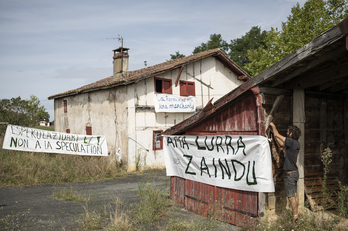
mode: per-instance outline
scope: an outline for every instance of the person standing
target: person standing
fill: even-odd
[[[284,180],[286,197],[289,199],[293,212],[293,218],[294,222],[298,222],[298,201],[297,188],[297,184],[299,177],[298,169],[297,164],[297,159],[300,148],[300,144],[298,140],[301,135],[301,131],[298,127],[293,125],[289,126],[287,132],[287,136],[285,137],[279,134],[278,130],[273,122],[271,122],[270,125],[275,138],[281,146],[285,148],[284,155],[284,167],[283,165],[284,173]]]

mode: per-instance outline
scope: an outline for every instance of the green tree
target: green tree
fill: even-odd
[[[33,121],[35,121],[44,120],[49,121],[49,117],[50,117],[48,112],[46,112],[46,110],[44,106],[40,106],[40,101],[36,96],[32,95],[31,94],[29,101],[28,99],[29,109],[30,115]]]
[[[224,52],[227,53],[229,48],[227,42],[223,40],[220,34],[212,34],[211,36],[210,34],[210,39],[206,42],[208,43],[203,43],[199,46],[194,48],[193,54],[194,54],[212,49],[219,48]]]
[[[265,40],[267,35],[267,31],[261,31],[261,28],[257,26],[253,26],[245,35],[240,38],[235,39],[230,41],[232,42],[229,45],[229,52],[228,54],[231,59],[238,65],[242,68],[248,63],[250,63],[250,62],[247,55],[248,55],[248,50],[255,50],[261,47],[265,48],[266,47]]]
[[[171,58],[171,60],[172,60],[180,58],[185,57],[185,55],[179,53],[179,51],[176,51],[175,54],[170,54]]]
[[[245,65],[245,69],[253,76],[259,73],[311,41],[317,36],[335,25],[348,16],[348,7],[347,0],[308,0],[301,8],[298,2],[291,10],[292,14],[288,16],[287,21],[282,23],[282,31],[272,28],[267,34],[265,41],[265,46],[260,46],[257,50],[248,50],[248,59],[251,61]]]
[[[35,125],[38,120],[42,119],[49,120],[49,115],[44,106],[40,106],[40,100],[36,96],[32,95],[29,100],[22,100],[21,97],[0,100],[0,122],[7,122],[11,124],[25,126],[31,126]]]

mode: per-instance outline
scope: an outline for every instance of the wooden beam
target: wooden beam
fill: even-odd
[[[329,88],[334,86],[340,82],[338,81],[331,81],[331,82],[324,84],[320,86],[319,91],[323,91]]]
[[[345,146],[344,154],[345,152],[344,159],[344,169],[347,169],[348,165],[347,150],[348,152],[348,98],[346,98],[346,100],[344,102],[344,122],[343,120],[344,126],[344,133]],[[343,174],[344,179],[347,179],[347,171],[344,171],[344,176]]]
[[[306,96],[312,96],[317,98],[324,97],[328,99],[341,100],[345,100],[346,98],[346,94],[342,93],[344,94],[329,93],[325,92],[309,91],[305,91]]]
[[[305,94],[303,89],[294,89],[293,96],[293,124],[299,127],[301,131],[301,135],[299,139],[300,145],[300,150],[298,154],[298,158],[297,163],[299,175],[298,186],[298,190],[297,190],[299,201],[299,208],[303,208],[304,206],[304,160],[305,138]]]
[[[276,88],[263,87],[259,87],[260,91],[260,93],[268,94],[273,95],[292,95],[292,91],[291,90]]]
[[[201,80],[190,74],[191,73],[186,72],[186,74],[192,77],[203,85],[211,89],[213,89],[211,86],[205,83]]]
[[[348,88],[348,82],[345,78],[344,81],[345,82],[342,82],[333,88],[332,91],[333,92],[335,93],[346,89]]]
[[[266,200],[266,194],[263,192],[259,192],[258,195],[259,199],[259,203],[258,208],[259,206],[258,213],[258,217],[261,219],[265,218],[265,212],[266,208],[265,210]]]
[[[346,48],[348,51],[348,35],[347,37],[348,31],[348,17],[346,18],[338,24],[339,27],[342,33],[342,34],[346,35]]]
[[[175,83],[175,87],[177,87],[178,83],[179,80],[184,67],[184,65],[181,66],[181,67],[178,75]]]
[[[284,95],[279,95],[276,99],[270,112],[270,116],[271,115],[273,116],[277,111],[284,97]]]
[[[321,98],[320,101],[320,154],[322,154],[326,148],[327,140],[327,102],[326,98]]]
[[[279,95],[281,96],[277,96],[277,97],[268,116],[266,120],[265,127],[266,131],[267,130],[269,126],[273,119],[273,116],[277,111],[284,97],[284,95]]]
[[[302,88],[302,89],[311,87],[327,83],[328,82],[333,81],[340,78],[348,76],[348,63],[344,63],[334,67],[315,73],[299,78],[286,84],[286,87],[292,89],[298,88]]]

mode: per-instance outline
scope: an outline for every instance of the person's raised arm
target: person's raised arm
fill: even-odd
[[[282,146],[284,146],[285,141],[286,137],[283,136],[279,134],[279,133],[274,123],[272,122],[271,121],[270,125],[275,138],[277,139],[279,144]]]

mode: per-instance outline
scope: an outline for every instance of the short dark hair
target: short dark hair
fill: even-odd
[[[291,138],[295,140],[298,140],[301,135],[301,131],[298,127],[294,125],[290,125],[288,128],[289,130],[289,134],[292,133],[292,137]]]

